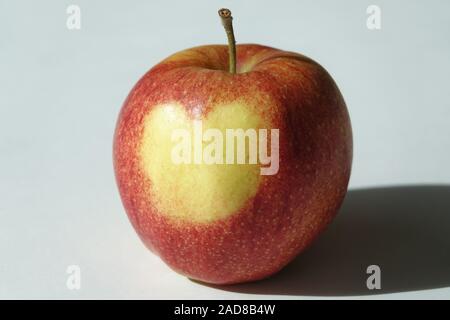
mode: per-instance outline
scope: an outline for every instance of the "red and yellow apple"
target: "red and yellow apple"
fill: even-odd
[[[343,98],[334,81],[323,67],[303,55],[254,44],[237,45],[236,74],[229,73],[228,47],[219,45],[201,46],[176,53],[155,66],[141,78],[128,95],[118,119],[114,140],[114,164],[117,181],[123,203],[132,224],[145,245],[176,271],[193,279],[216,284],[231,284],[261,279],[276,273],[307,247],[336,215],[346,193],[352,163],[352,136],[349,116]],[[261,164],[176,164],[171,161],[172,131],[179,128],[191,128],[193,120],[201,120],[204,128],[217,128],[223,131],[228,128],[279,129],[279,171],[273,175],[260,175]]]

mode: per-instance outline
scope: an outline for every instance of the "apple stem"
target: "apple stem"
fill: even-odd
[[[227,35],[228,40],[229,56],[229,72],[233,74],[237,73],[236,72],[236,45],[233,28],[231,11],[229,9],[223,8],[218,11],[218,12]]]

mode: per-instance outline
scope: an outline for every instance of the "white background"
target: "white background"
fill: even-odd
[[[444,185],[450,183],[450,42],[450,1],[364,1],[358,0],[334,1],[216,1],[206,0],[184,1],[113,1],[99,0],[45,1],[0,1],[0,298],[162,298],[166,299],[315,298],[450,298],[450,203],[450,189]],[[280,274],[267,281],[229,288],[214,288],[195,283],[173,272],[143,246],[129,223],[120,201],[113,174],[111,150],[115,122],[122,103],[134,83],[151,67],[172,53],[192,46],[225,42],[225,36],[216,11],[223,5],[233,10],[237,43],[259,43],[305,54],[322,64],[333,76],[346,99],[354,129],[354,164],[350,189],[370,188],[363,191],[351,191],[338,218],[314,246]],[[382,292],[375,292],[365,289],[365,268],[371,263],[382,267]],[[82,290],[71,291],[66,288],[66,267],[72,264],[80,265],[82,274]],[[72,3],[81,7],[81,30],[71,31],[66,28],[66,9]],[[368,30],[366,8],[371,4],[379,5],[382,11],[382,30]],[[372,189],[381,186],[397,186],[389,189]]]

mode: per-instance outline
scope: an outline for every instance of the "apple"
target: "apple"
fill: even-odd
[[[231,25],[231,16],[221,11],[230,45],[212,45],[196,47],[179,52],[162,61],[145,74],[132,89],[122,107],[115,130],[113,154],[116,178],[122,201],[132,225],[145,245],[176,271],[190,278],[213,284],[232,284],[262,279],[279,271],[301,252],[305,250],[335,216],[346,193],[352,164],[352,134],[349,116],[344,100],[337,86],[326,70],[313,60],[300,54],[254,44],[235,45]],[[242,161],[228,161],[227,135],[232,129],[256,133],[260,148],[252,153],[249,134]],[[189,136],[184,152],[189,154],[176,163],[173,158],[175,148],[182,139],[175,139],[174,131]],[[261,151],[265,145],[266,153],[279,156],[269,159],[274,163],[262,162]],[[195,156],[205,156],[208,151],[213,157],[213,161],[195,161]],[[263,175],[261,169],[276,165],[277,169]],[[260,133],[267,133],[267,145]]]

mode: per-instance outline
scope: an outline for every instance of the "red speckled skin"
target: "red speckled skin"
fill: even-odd
[[[124,206],[133,226],[146,246],[159,256],[174,270],[191,278],[214,284],[230,284],[258,280],[276,273],[308,246],[336,214],[346,193],[352,163],[352,137],[350,121],[344,101],[335,83],[326,71],[315,62],[301,55],[258,45],[237,45],[237,69],[252,71],[233,75],[227,72],[228,51],[226,46],[206,46],[190,49],[174,55],[157,65],[144,75],[128,95],[119,116],[114,139],[114,165],[118,185]],[[256,194],[239,211],[227,218],[210,224],[175,223],[157,209],[147,190],[152,185],[141,167],[138,150],[142,138],[144,118],[155,104],[177,101],[185,107],[188,114],[195,108],[200,108],[204,116],[218,103],[231,102],[238,98],[254,101],[257,92],[268,94],[273,99],[273,105],[260,113],[280,129],[280,168],[277,175],[264,177]]]

